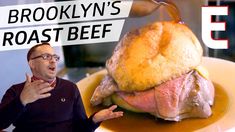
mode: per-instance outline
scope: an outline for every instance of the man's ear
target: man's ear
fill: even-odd
[[[30,67],[30,69],[33,69],[34,65],[33,61],[31,60],[30,59],[28,63]]]

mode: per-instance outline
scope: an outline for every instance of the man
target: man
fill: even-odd
[[[60,58],[54,52],[53,48],[51,47],[49,43],[43,43],[33,46],[29,51],[27,55],[28,63],[32,72],[33,76],[26,75],[26,81],[22,83],[14,85],[9,89],[7,91],[3,97],[2,101],[0,105],[0,130],[8,127],[12,122],[15,127],[14,132],[27,131],[31,131],[35,132],[39,131],[44,132],[71,132],[75,131],[82,132],[89,132],[93,131],[98,127],[101,122],[105,120],[119,117],[123,115],[123,112],[112,112],[117,106],[114,105],[107,109],[104,109],[94,114],[88,118],[85,112],[81,97],[78,89],[75,84],[66,80],[56,77],[57,62]]]

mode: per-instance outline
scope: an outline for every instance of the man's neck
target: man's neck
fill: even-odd
[[[34,75],[33,74],[32,79],[37,80],[42,80],[49,83],[53,82],[56,78],[56,77],[52,79],[44,79],[40,77]]]
[[[33,75],[31,79],[32,81],[41,80],[42,80],[49,83],[51,87],[55,87],[56,83],[56,76],[54,79],[46,80],[40,78]]]

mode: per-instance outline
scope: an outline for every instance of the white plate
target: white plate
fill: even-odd
[[[219,84],[224,90],[227,94],[229,98],[228,101],[228,109],[224,115],[216,121],[213,123],[201,129],[196,130],[199,132],[212,132],[231,131],[235,131],[233,127],[235,127],[235,75],[235,63],[228,61],[220,59],[205,57],[204,56],[201,64],[207,68],[210,74],[210,79],[217,84]],[[91,76],[85,78],[77,83],[78,87],[80,91],[84,102],[88,100],[90,100],[91,95],[83,94],[88,90],[94,89],[94,87],[98,85],[100,81],[106,72],[107,71],[103,70],[101,71],[96,73],[91,75]],[[101,126],[95,131],[98,132],[108,132],[112,130],[110,130],[102,126]],[[86,109],[87,110],[86,111],[89,116],[92,112]],[[84,103],[85,107],[86,108],[90,104]],[[121,130],[119,131],[123,131],[125,130]]]
[[[214,132],[229,131],[233,131],[235,126],[235,81],[235,63],[228,61],[220,59],[204,57],[202,63],[205,67],[206,66],[209,71],[211,80],[222,86],[228,95],[229,99],[228,110],[224,116],[221,119],[214,123],[202,129],[198,130],[199,131],[205,131],[210,132],[208,131]]]

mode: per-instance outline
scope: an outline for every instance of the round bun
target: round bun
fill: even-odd
[[[202,55],[202,48],[198,40],[189,28],[185,25],[180,23],[170,22],[155,22],[157,23],[150,24],[137,30],[130,32],[124,36],[115,49],[112,56],[106,63],[106,67],[109,73],[114,79],[118,85],[120,90],[125,91],[139,91],[146,90],[162,83],[168,80],[172,79],[190,71],[200,64]]]

